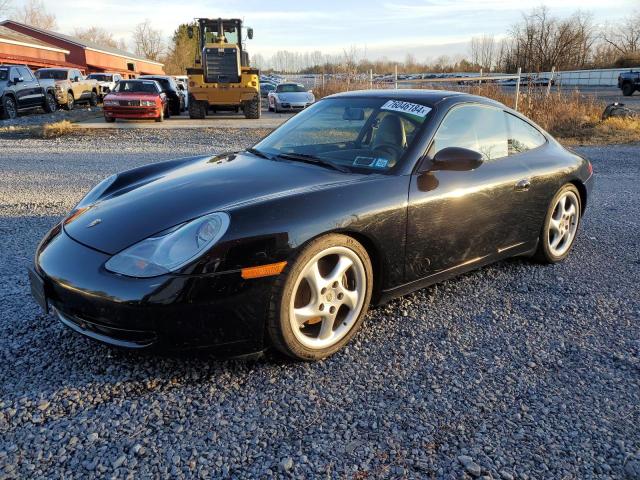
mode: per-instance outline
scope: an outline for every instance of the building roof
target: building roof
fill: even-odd
[[[108,46],[100,45],[90,41],[85,40],[75,37],[34,27],[30,25],[23,24],[12,20],[7,20],[0,22],[0,26],[14,24],[24,28],[32,30],[84,48],[88,50],[99,52],[134,60],[141,61],[152,64],[160,65],[164,65],[163,63],[151,60],[126,51]]]
[[[71,53],[69,51],[47,43],[35,38],[15,31],[3,26],[0,23],[0,42],[21,46],[32,47],[67,54]]]

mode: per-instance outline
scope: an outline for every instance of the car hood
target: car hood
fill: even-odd
[[[305,103],[309,101],[309,96],[308,92],[287,92],[285,93],[277,93],[279,101],[290,102],[296,102]]]
[[[109,188],[95,201],[79,214],[72,215],[65,222],[65,232],[74,239],[90,247],[109,254],[114,254],[135,243],[163,230],[214,211],[227,211],[233,223],[233,210],[253,204],[367,179],[368,175],[343,173],[318,166],[299,162],[267,160],[245,152],[212,157],[199,157],[152,164],[120,174]]]

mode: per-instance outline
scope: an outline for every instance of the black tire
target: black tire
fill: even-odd
[[[575,243],[579,226],[581,220],[582,208],[581,198],[578,189],[572,184],[565,184],[554,196],[550,203],[538,241],[538,248],[533,258],[539,263],[552,264],[563,261],[569,254]],[[566,250],[560,255],[554,253],[551,248],[549,240],[551,220],[556,208],[559,199],[566,194],[571,194],[575,197],[577,205],[577,211],[575,217],[575,231]],[[572,220],[570,226],[574,225]]]
[[[116,119],[113,117],[105,116],[104,119],[105,117],[105,122],[108,123],[114,123]]]
[[[64,106],[65,109],[69,111],[73,110],[75,105],[75,100],[74,96],[72,92],[68,92],[67,97],[67,101],[65,105]]]
[[[209,105],[202,101],[192,100],[189,104],[189,115],[191,119],[203,119],[206,117],[206,113]],[[204,103],[204,108],[203,106]]]
[[[93,92],[92,90],[90,98],[89,103],[91,106],[97,106],[99,101],[99,99],[97,94],[94,90]]]
[[[7,95],[2,98],[2,113],[1,111],[0,116],[1,120],[14,119],[17,117],[17,106],[15,101],[12,97]]]
[[[172,114],[171,109],[169,105],[167,105],[167,106],[164,113],[164,118],[166,119],[170,118]]]
[[[371,298],[373,283],[373,270],[369,256],[365,248],[361,244],[351,237],[339,234],[329,234],[310,241],[288,265],[278,277],[272,290],[267,321],[267,331],[273,346],[282,353],[297,360],[310,361],[315,361],[323,359],[333,354],[345,346],[358,331],[367,312]],[[290,319],[290,308],[296,283],[304,270],[314,257],[324,251],[334,247],[343,247],[347,249],[358,257],[364,270],[364,296],[361,309],[357,315],[347,333],[333,344],[325,348],[310,348],[301,343],[293,332]]]
[[[630,83],[624,83],[622,87],[622,92],[624,96],[629,96],[633,95],[634,91],[634,86]]]
[[[57,109],[57,101],[55,97],[52,93],[46,93],[43,108],[46,113],[52,113],[56,111]]]
[[[261,115],[260,97],[259,96],[254,99],[250,101],[244,103],[243,107],[244,113],[245,118],[250,119],[259,119]]]

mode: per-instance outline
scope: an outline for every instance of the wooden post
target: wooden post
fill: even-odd
[[[548,83],[547,87],[546,96],[549,96],[551,89],[551,84],[554,78],[555,70],[555,66],[553,66],[551,70],[550,78],[548,79]]]
[[[518,111],[518,105],[520,89],[521,73],[521,67],[518,67],[517,72],[518,77],[517,78],[516,82],[515,101],[514,110]]]

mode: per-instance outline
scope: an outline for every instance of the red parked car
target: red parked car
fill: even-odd
[[[104,116],[106,122],[114,122],[116,118],[129,119],[154,119],[158,122],[161,122],[170,115],[167,99],[160,86],[155,80],[120,80],[112,92],[105,96],[103,103]]]

